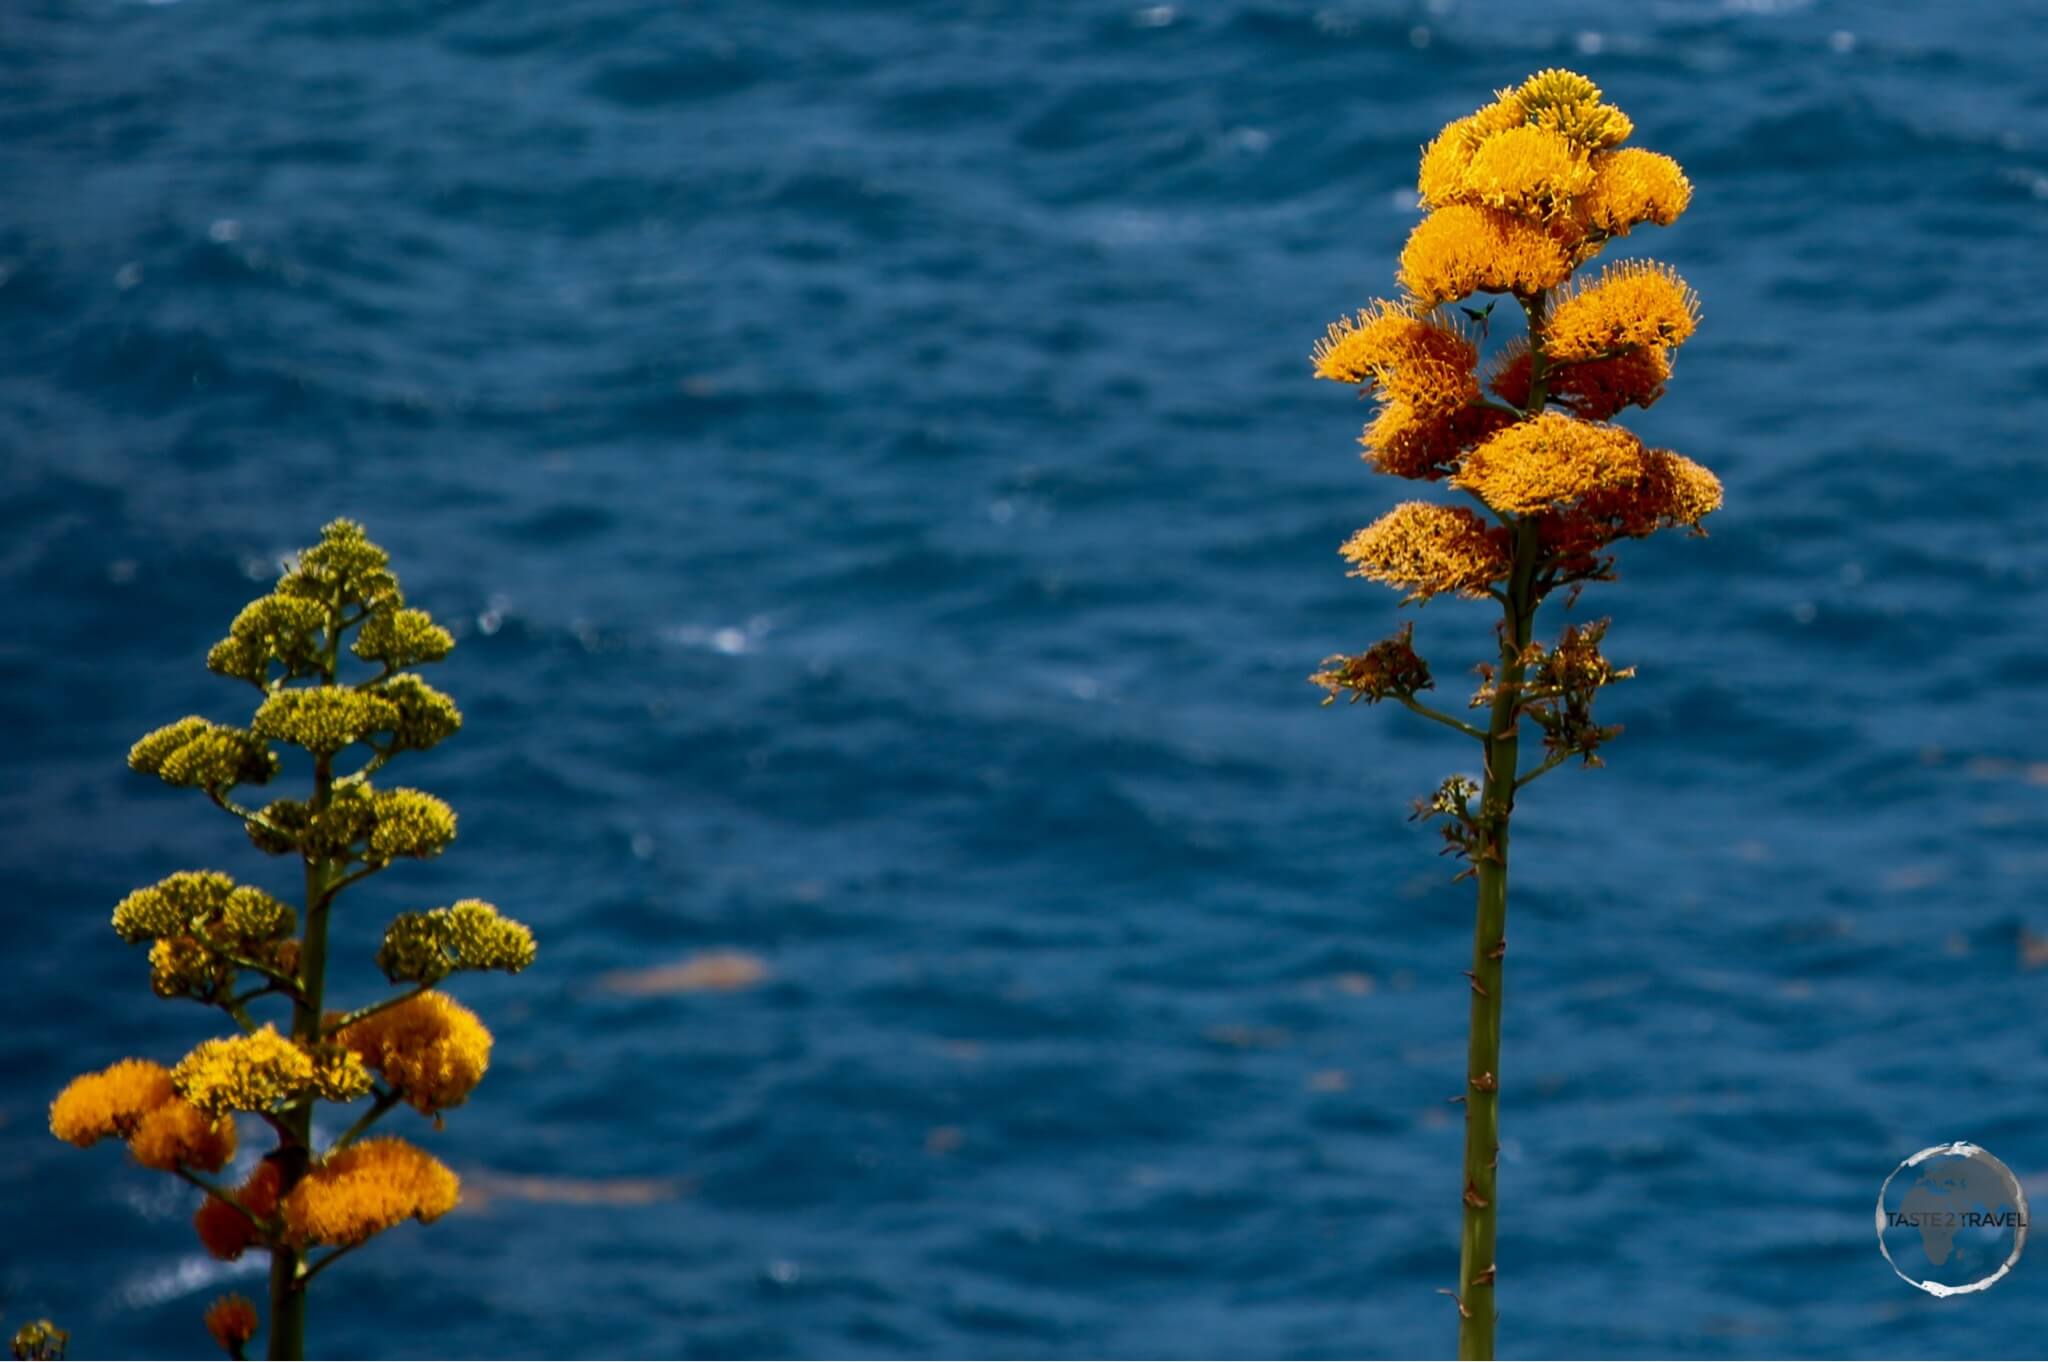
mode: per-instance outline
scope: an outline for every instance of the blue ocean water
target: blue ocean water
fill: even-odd
[[[406,1226],[320,1283],[312,1341],[326,1356],[1372,1356],[1449,1352],[1454,1276],[1470,897],[1406,808],[1468,754],[1403,712],[1319,707],[1306,672],[1396,625],[1395,596],[1344,576],[1335,545],[1411,488],[1368,475],[1352,442],[1364,410],[1306,372],[1322,324],[1390,287],[1420,141],[1498,87],[1554,63],[1590,73],[1698,186],[1683,223],[1629,240],[1679,267],[1705,302],[1668,397],[1632,424],[1717,469],[1729,494],[1708,538],[1648,541],[1581,604],[1640,678],[1609,693],[1610,767],[1534,786],[1518,816],[1506,1027],[1500,1303],[1505,1356],[2029,1356],[2048,1328],[2038,1260],[1984,1295],[1936,1302],[1896,1280],[1871,1233],[1877,1187],[1915,1149],[1968,1138],[2048,1189],[2041,886],[2048,867],[2046,337],[2029,290],[2048,244],[2048,13],[2007,3],[1105,3],[1019,4],[13,0],[0,20],[0,706],[7,728],[0,866],[13,1018],[0,1041],[0,1314],[58,1316],[81,1356],[204,1355],[203,1304],[258,1277],[204,1258],[175,1183],[48,1137],[44,1106],[69,1074],[135,1052],[168,1060],[214,1029],[199,1009],[157,1002],[105,917],[129,887],[198,865],[289,888],[217,814],[122,767],[134,737],[186,712],[240,720],[247,694],[199,665],[238,607],[332,515],[360,517],[462,644],[432,679],[465,705],[465,732],[403,773],[461,810],[457,847],[356,890],[338,929],[337,991],[372,997],[371,948],[391,911],[481,895],[534,925],[544,944],[530,975],[460,982],[500,1041],[491,1077],[428,1145],[469,1177],[473,1204],[431,1229]],[[607,977],[715,951],[753,956],[766,978],[736,991],[620,992]],[[1444,602],[1416,616],[1448,694],[1490,642],[1481,610]]]

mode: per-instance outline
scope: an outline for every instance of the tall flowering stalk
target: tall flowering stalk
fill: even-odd
[[[307,1287],[334,1262],[406,1219],[433,1222],[458,1202],[458,1178],[434,1157],[399,1137],[365,1138],[382,1117],[404,1104],[442,1126],[441,1112],[462,1103],[486,1071],[493,1038],[473,1013],[433,987],[457,970],[523,970],[536,956],[531,931],[477,899],[396,917],[384,931],[375,963],[403,991],[342,1013],[326,1008],[330,924],[341,893],[399,860],[437,857],[456,836],[456,815],[444,801],[416,789],[374,786],[370,778],[399,756],[437,746],[461,727],[455,704],[409,669],[445,658],[455,641],[423,611],[407,608],[386,554],[354,523],[338,519],[285,570],[273,592],[247,605],[206,659],[211,671],[252,685],[262,698],[245,728],[191,716],[146,735],[130,752],[129,766],[173,786],[198,790],[241,825],[258,851],[303,862],[303,900],[295,907],[215,870],[183,871],[129,895],[113,911],[113,929],[129,944],[148,943],[153,992],[221,1009],[236,1031],[201,1044],[172,1067],[132,1058],[71,1081],[50,1108],[52,1133],[80,1147],[118,1136],[141,1165],[179,1177],[205,1192],[193,1224],[209,1254],[230,1261],[255,1248],[270,1254],[268,1356],[304,1356]],[[255,1304],[235,1295],[216,1301],[203,1322],[223,1350],[239,1359],[260,1328]],[[283,770],[277,745],[301,750],[310,766],[310,792],[253,807],[238,801],[241,787],[266,785]],[[263,1123],[275,1143],[236,1187],[216,1177],[236,1156],[238,1112]],[[363,1105],[337,1134],[315,1120],[322,1103]],[[341,678],[344,645],[367,673],[351,683]],[[257,1019],[262,1007],[277,1008],[285,1025]]]
[[[1461,1358],[1492,1357],[1495,1329],[1498,1115],[1509,830],[1517,792],[1572,758],[1597,767],[1599,748],[1620,730],[1594,721],[1596,693],[1631,674],[1602,655],[1605,621],[1565,626],[1554,645],[1534,642],[1535,616],[1553,593],[1613,579],[1613,545],[1671,527],[1694,529],[1721,504],[1721,485],[1707,469],[1669,450],[1650,448],[1612,419],[1662,396],[1675,350],[1695,331],[1697,299],[1672,270],[1653,263],[1619,262],[1589,280],[1574,278],[1608,243],[1646,222],[1669,226],[1687,207],[1691,185],[1671,158],[1624,145],[1633,124],[1584,76],[1549,69],[1446,128],[1423,151],[1418,186],[1426,214],[1400,255],[1401,300],[1377,302],[1332,326],[1313,354],[1316,376],[1359,386],[1379,403],[1362,439],[1371,466],[1393,476],[1449,484],[1473,504],[1405,501],[1341,546],[1354,574],[1395,587],[1417,602],[1446,594],[1497,603],[1499,656],[1481,665],[1471,721],[1423,703],[1433,674],[1412,645],[1413,624],[1360,654],[1332,656],[1312,679],[1335,699],[1395,701],[1479,745],[1481,780],[1453,775],[1417,806],[1417,817],[1439,820],[1447,851],[1465,859],[1478,888],[1470,995],[1460,1273],[1455,1291]],[[1480,355],[1493,305],[1446,307],[1478,293],[1513,296],[1526,318],[1526,335],[1499,347],[1481,378]],[[1523,723],[1540,733],[1544,755],[1523,760]]]

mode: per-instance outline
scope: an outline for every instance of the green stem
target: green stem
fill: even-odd
[[[301,929],[299,966],[300,986],[293,998],[292,1035],[302,1045],[318,1044],[321,1035],[332,867],[327,858],[305,853],[305,911]],[[269,1292],[270,1324],[268,1355],[271,1359],[301,1359],[306,1351],[306,1293],[303,1288],[304,1257],[297,1249],[281,1242],[273,1246]],[[277,1156],[280,1167],[279,1201],[304,1177],[310,1165],[314,1100],[310,1095],[283,1112],[278,1120],[288,1138],[282,1142]],[[335,685],[341,629],[339,601],[329,603],[326,648],[322,659],[321,685]],[[329,808],[335,783],[332,756],[317,756],[315,761],[314,788],[308,810],[316,815]]]
[[[413,1000],[431,989],[431,985],[422,983],[410,991],[390,997],[343,1015],[326,1028],[326,1035],[331,1035],[391,1008]]]
[[[1476,740],[1485,741],[1488,736],[1485,732],[1452,716],[1407,696],[1396,696],[1403,705],[1417,714],[1445,725]]]
[[[181,1165],[172,1170],[176,1176],[236,1210],[256,1228],[268,1238],[269,1226],[263,1218],[255,1214],[236,1194]]]
[[[1537,603],[1535,576],[1541,546],[1534,518],[1515,520],[1511,576],[1503,614],[1500,663],[1485,741],[1485,762],[1474,861],[1477,895],[1470,994],[1459,1285],[1455,1296],[1459,1310],[1459,1358],[1492,1359],[1496,1326],[1496,1263],[1500,1064],[1510,823],[1518,777],[1523,654],[1530,642]],[[1540,413],[1547,399],[1548,366],[1544,352],[1546,297],[1524,298],[1532,360],[1528,415]]]
[[[1526,786],[1539,777],[1570,759],[1572,753],[1567,750],[1554,752],[1539,765],[1533,768],[1519,779],[1516,786],[1517,790]]]
[[[402,1094],[396,1090],[379,1090],[376,1095],[370,1108],[340,1136],[330,1146],[328,1153],[332,1153],[351,1144],[402,1100]]]
[[[318,1261],[312,1263],[304,1272],[300,1281],[301,1292],[318,1275],[338,1260],[369,1241],[365,1239],[337,1248]]]

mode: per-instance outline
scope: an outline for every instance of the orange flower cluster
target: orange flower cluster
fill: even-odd
[[[1697,296],[1669,267],[1653,262],[1628,261],[1606,268],[1595,282],[1566,292],[1558,301],[1546,322],[1546,354],[1550,362],[1564,364],[1593,359],[1637,347],[1675,347],[1691,337],[1698,318]]]
[[[1472,452],[1451,484],[1473,493],[1496,511],[1518,513],[1545,510],[1596,492],[1632,485],[1642,474],[1642,441],[1621,427],[1581,421],[1560,412],[1547,411],[1531,419],[1508,426]]]
[[[1661,397],[1672,372],[1668,351],[1661,347],[1647,347],[1604,358],[1552,368],[1547,377],[1548,400],[1587,421],[1608,421],[1628,406],[1647,408]],[[1526,342],[1518,340],[1505,348],[1495,363],[1486,385],[1502,400],[1519,408],[1527,405],[1531,393],[1533,364]]]
[[[203,1245],[211,1256],[224,1261],[235,1261],[251,1246],[263,1241],[263,1231],[236,1207],[216,1196],[208,1195],[194,1215],[194,1228]],[[273,1161],[266,1159],[258,1163],[244,1183],[232,1192],[248,1213],[268,1222],[276,1213],[282,1173]]]
[[[355,1245],[409,1218],[430,1224],[455,1206],[459,1198],[459,1179],[447,1167],[409,1142],[394,1138],[376,1138],[345,1147],[311,1169],[284,1199],[281,1208],[286,1238],[295,1245]]]
[[[1632,482],[1588,495],[1579,504],[1539,518],[1539,528],[1546,551],[1577,575],[1599,575],[1599,551],[1617,539],[1645,537],[1662,529],[1689,528],[1698,531],[1703,518],[1720,507],[1724,496],[1719,480],[1705,467],[1667,449],[1643,450],[1641,472]]]
[[[204,1317],[205,1327],[216,1343],[231,1357],[241,1357],[246,1346],[254,1337],[259,1325],[259,1318],[254,1304],[238,1293],[218,1298],[207,1310]]]
[[[1671,224],[1687,207],[1691,186],[1671,158],[1623,145],[1634,125],[1590,80],[1569,71],[1548,69],[1445,128],[1423,151],[1417,186],[1427,212],[1403,248],[1398,272],[1406,302],[1379,301],[1333,325],[1313,353],[1316,376],[1363,386],[1382,406],[1361,437],[1369,460],[1379,471],[1420,480],[1462,476],[1475,451],[1501,437],[1534,395],[1535,358],[1524,345],[1499,357],[1487,384],[1501,403],[1483,397],[1473,336],[1438,310],[1450,302],[1480,293],[1512,293],[1542,318],[1544,401],[1588,422],[1605,422],[1627,407],[1656,402],[1670,376],[1670,350],[1687,340],[1697,324],[1697,299],[1668,267],[1634,263],[1615,266],[1585,288],[1565,289],[1574,272],[1607,242],[1643,222]],[[1497,456],[1486,482],[1532,506],[1557,500],[1536,495],[1560,471],[1555,465],[1514,475]],[[1574,496],[1628,477],[1590,466]],[[1580,453],[1598,451],[1598,436],[1576,444]],[[1534,442],[1555,455],[1556,436]]]
[[[1418,316],[1409,307],[1377,301],[1353,318],[1341,319],[1329,327],[1326,337],[1313,351],[1316,377],[1376,388],[1385,400],[1406,406],[1419,416],[1454,414],[1479,394],[1476,378],[1477,349],[1466,335],[1435,317]]]
[[[439,991],[427,991],[334,1033],[332,1040],[357,1054],[366,1067],[377,1071],[418,1110],[427,1115],[462,1103],[487,1071],[493,1036],[474,1013]]]
[[[53,1134],[81,1148],[111,1136],[125,1139],[136,1161],[152,1169],[171,1171],[183,1167],[216,1172],[234,1157],[237,1135],[231,1118],[210,1116],[176,1093],[170,1071],[150,1061],[131,1059],[73,1080],[52,1103],[49,1120]]]
[[[1375,468],[1401,477],[1448,480],[1502,517],[1537,516],[1545,542],[1583,568],[1601,543],[1673,526],[1693,526],[1719,504],[1720,488],[1709,472],[1607,423],[1628,407],[1648,407],[1661,397],[1672,372],[1671,352],[1694,334],[1698,298],[1668,266],[1623,261],[1583,285],[1568,285],[1574,271],[1610,239],[1643,222],[1670,224],[1686,208],[1691,188],[1671,158],[1622,145],[1634,126],[1589,80],[1568,71],[1540,72],[1473,114],[1450,124],[1424,150],[1417,185],[1429,213],[1410,236],[1399,266],[1406,302],[1379,301],[1332,326],[1312,355],[1318,377],[1362,385],[1382,402],[1362,441]],[[1448,591],[1471,595],[1507,578],[1508,535],[1465,513],[1429,513],[1417,502],[1398,509],[1344,545],[1356,574],[1401,587],[1415,600]],[[1531,338],[1513,340],[1494,358],[1482,390],[1474,332],[1444,317],[1443,303],[1486,291],[1514,293],[1531,311]]]
[[[1625,236],[1635,225],[1646,222],[1661,226],[1671,226],[1690,204],[1691,186],[1677,162],[1668,156],[1636,148],[1623,148],[1593,155],[1594,176],[1591,185],[1576,205],[1578,217],[1589,233],[1613,237]]]
[[[1665,156],[1619,145],[1634,129],[1626,114],[1605,102],[1597,85],[1573,72],[1552,70],[1539,73],[1472,115],[1449,124],[1423,151],[1416,187],[1429,215],[1414,231],[1402,255],[1401,282],[1416,298],[1430,305],[1479,291],[1536,294],[1561,282],[1608,239],[1625,235],[1642,221],[1670,225],[1689,203],[1690,186],[1676,162]]]
[[[1398,277],[1403,288],[1423,306],[1432,306],[1480,292],[1537,295],[1567,280],[1573,265],[1568,240],[1538,222],[1502,209],[1461,203],[1449,205],[1429,214],[1412,232],[1401,254]]]
[[[1438,594],[1483,595],[1490,584],[1507,578],[1510,564],[1503,539],[1471,511],[1416,501],[1403,503],[1351,537],[1339,552],[1354,564],[1351,574],[1407,590],[1409,600],[1423,600]]]

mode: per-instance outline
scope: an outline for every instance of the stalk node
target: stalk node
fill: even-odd
[[[1496,1277],[1497,1269],[1495,1265],[1489,1265],[1485,1270],[1473,1278],[1469,1285],[1474,1286],[1489,1286],[1493,1284]]]
[[[1507,950],[1507,939],[1503,936],[1486,954],[1488,959],[1497,960],[1503,959]]]
[[[1467,977],[1473,992],[1483,997],[1489,996],[1488,991],[1479,981],[1475,972],[1470,970],[1461,972]]]
[[[1438,1293],[1451,1297],[1459,1312],[1462,1319],[1472,1319],[1472,1312],[1465,1306],[1458,1292],[1448,1288],[1437,1288]]]
[[[1487,1207],[1491,1203],[1479,1194],[1476,1184],[1468,1179],[1464,1195],[1464,1201],[1467,1206],[1475,1210]]]
[[[1497,1091],[1499,1087],[1498,1081],[1491,1072],[1484,1072],[1469,1079],[1470,1086],[1476,1091],[1489,1093]]]

